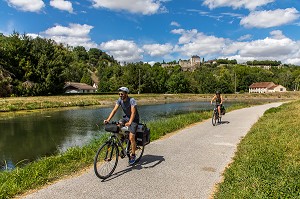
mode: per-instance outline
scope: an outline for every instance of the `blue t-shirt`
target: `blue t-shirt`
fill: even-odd
[[[129,119],[131,115],[131,106],[135,106],[136,110],[136,114],[134,119],[133,122],[139,123],[139,114],[137,108],[137,104],[134,98],[132,98],[128,97],[126,101],[123,101],[120,97],[117,101],[116,104],[122,107],[123,111],[125,115],[122,117]]]

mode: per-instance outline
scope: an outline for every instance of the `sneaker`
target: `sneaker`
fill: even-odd
[[[130,158],[129,163],[129,165],[133,165],[134,164],[136,160],[136,156],[134,155],[133,154]]]

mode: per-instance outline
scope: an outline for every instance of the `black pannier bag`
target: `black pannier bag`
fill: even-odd
[[[225,115],[226,109],[225,111],[225,107],[222,103],[221,108],[221,115]]]
[[[109,123],[105,125],[105,131],[114,133],[118,133],[119,131],[119,126],[118,128],[117,124],[111,123]]]
[[[137,129],[136,136],[136,144],[139,146],[144,146],[150,143],[150,130],[151,129],[147,128],[146,124],[139,124]]]

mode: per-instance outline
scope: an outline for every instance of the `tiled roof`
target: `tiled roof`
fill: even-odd
[[[65,90],[67,87],[74,87],[81,90],[95,90],[97,89],[93,87],[84,83],[71,82],[67,82],[64,87]]]
[[[280,85],[275,85],[268,88],[268,89],[272,90],[278,86]]]
[[[270,88],[274,86],[277,86],[272,82],[256,82],[258,83],[254,83],[249,86],[249,88]]]

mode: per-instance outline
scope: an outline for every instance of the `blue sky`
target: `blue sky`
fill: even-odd
[[[300,0],[294,0],[79,0],[75,1],[57,0],[0,0],[0,34],[9,35],[14,31],[27,34],[33,37],[39,36],[45,38],[51,38],[57,42],[75,46],[83,46],[87,49],[92,48],[98,48],[108,53],[121,62],[136,62],[141,61],[150,63],[183,59],[188,59],[193,55],[197,55],[206,60],[221,58],[235,59],[240,63],[252,60],[277,60],[283,63],[300,65]]]

